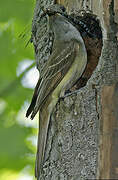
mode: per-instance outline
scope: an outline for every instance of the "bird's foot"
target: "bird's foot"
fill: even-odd
[[[69,91],[65,91],[67,92],[62,96],[61,95],[60,99],[63,99],[72,95],[76,94],[78,91],[79,90],[73,91],[72,92],[68,90]]]

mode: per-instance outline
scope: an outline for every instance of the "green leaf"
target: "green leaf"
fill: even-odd
[[[17,76],[17,69],[20,62],[26,59],[33,60],[34,58],[33,45],[29,44],[27,48],[24,47],[29,40],[31,35],[31,26],[33,14],[34,4],[34,0],[5,0],[0,2],[0,169],[1,167],[0,180],[3,177],[2,170],[7,172],[9,170],[13,172],[19,172],[25,167],[29,165],[32,167],[34,166],[34,162],[35,156],[34,151],[35,147],[30,143],[29,144],[27,138],[33,135],[36,130],[32,127],[27,127],[18,123],[17,118],[19,112],[23,106],[27,99],[31,99],[32,93],[33,93],[31,89],[25,88],[22,85],[21,80],[24,74],[20,77]],[[25,114],[26,113],[22,112],[24,118],[23,119],[25,122]],[[19,37],[20,33],[22,35]]]

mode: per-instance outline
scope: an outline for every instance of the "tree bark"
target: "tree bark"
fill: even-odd
[[[117,39],[118,19],[118,3],[113,0],[103,0],[99,1],[83,0],[75,1],[77,0],[56,0],[56,2],[65,6],[69,12],[74,9],[75,10],[90,8],[93,12],[95,14],[99,17],[103,33],[103,45],[101,55],[97,66],[91,77],[88,81],[85,87],[81,88],[70,96],[67,96],[64,100],[60,99],[51,117],[46,148],[45,160],[43,168],[43,173],[41,176],[41,180],[74,180],[97,179],[118,179],[118,120],[118,55]],[[44,63],[48,58],[51,52],[52,40],[48,34],[47,21],[45,17],[42,21],[40,17],[42,12],[40,9],[55,2],[52,0],[37,0],[32,26],[33,38],[33,43],[34,43],[37,66],[38,67],[42,68]]]

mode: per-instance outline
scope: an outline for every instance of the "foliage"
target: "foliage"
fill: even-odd
[[[35,148],[30,141],[26,140],[30,137],[36,134],[35,129],[29,125],[28,127],[29,120],[26,124],[25,113],[26,108],[28,105],[27,100],[31,99],[32,94],[32,90],[23,86],[21,82],[22,77],[26,73],[22,73],[18,78],[17,71],[19,63],[27,59],[32,61],[34,57],[33,48],[30,43],[25,49],[26,42],[30,39],[31,25],[33,15],[34,1],[32,0],[14,0],[10,1],[6,0],[0,2],[0,178],[5,180],[10,179],[10,172],[12,172],[12,180],[16,180],[16,175],[27,166],[31,167],[30,170],[32,173],[32,166],[34,165],[35,153]],[[22,119],[20,124],[18,119]],[[23,38],[19,37],[20,33]],[[15,175],[13,178],[13,174]]]

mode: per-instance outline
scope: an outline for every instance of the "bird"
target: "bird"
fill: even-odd
[[[63,11],[65,11],[65,7],[55,4],[57,5],[52,5],[46,8],[44,12],[48,15],[48,22],[49,28],[54,34],[54,40],[51,54],[48,60],[44,65],[40,72],[40,76],[33,95],[31,103],[26,113],[26,117],[30,116],[32,120],[39,111],[39,127],[38,140],[36,160],[35,167],[35,177],[39,180],[41,173],[44,161],[48,129],[51,116],[52,112],[58,101],[60,97],[64,97],[66,91],[71,88],[82,75],[86,67],[87,61],[87,54],[84,42],[79,32],[73,24],[63,15]]]

